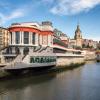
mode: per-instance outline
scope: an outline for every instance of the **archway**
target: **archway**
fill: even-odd
[[[8,54],[12,54],[12,48],[10,47],[9,46],[6,50],[7,55]]]
[[[23,54],[26,55],[29,53],[29,48],[27,47],[25,47],[23,51]]]
[[[18,47],[15,47],[15,52],[16,54],[20,54],[20,51]]]

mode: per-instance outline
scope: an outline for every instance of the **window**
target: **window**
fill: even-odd
[[[12,43],[12,32],[10,32],[11,38],[11,45]]]
[[[35,44],[35,33],[32,33],[32,44]]]
[[[18,30],[16,33],[15,31],[16,40],[15,38],[16,44],[18,44],[20,43],[20,32]]]
[[[25,31],[24,34],[24,44],[29,44],[29,32]]]

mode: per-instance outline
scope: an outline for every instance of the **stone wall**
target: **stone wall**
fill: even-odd
[[[84,57],[70,57],[66,56],[68,57],[58,57],[57,60],[56,66],[59,67],[70,66],[68,65],[75,64],[80,64],[84,62],[85,61]]]
[[[93,52],[87,51],[85,56],[85,60],[95,60],[96,58],[95,52]]]

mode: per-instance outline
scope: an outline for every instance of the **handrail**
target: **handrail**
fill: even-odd
[[[22,58],[23,61],[24,59],[28,54],[25,54]]]
[[[36,52],[42,48],[42,45],[39,45],[39,48],[36,50],[33,51]]]
[[[49,46],[47,46],[43,48],[38,52],[42,52],[42,51],[47,49]]]

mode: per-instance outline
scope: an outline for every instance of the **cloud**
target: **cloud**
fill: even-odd
[[[24,15],[23,10],[19,9],[18,9],[14,11],[8,16],[6,16],[6,19],[10,20],[11,19],[22,17]]]
[[[0,2],[0,8],[1,6],[0,11],[0,24],[3,25],[7,23],[7,22],[12,20],[18,18],[24,17],[32,14],[34,10],[35,9],[39,7],[41,3],[40,1],[36,2],[34,0],[30,0],[30,2],[26,2],[28,3],[17,5],[19,4],[13,5],[13,3],[9,2],[10,3],[5,3],[1,1]]]
[[[0,13],[0,22],[3,24],[6,22],[11,20],[17,18],[23,17],[24,15],[25,14],[23,9],[17,9],[13,11],[8,15],[4,15],[3,13]]]
[[[54,13],[52,14],[65,15],[72,15],[77,14],[84,11],[88,11],[93,8],[97,5],[99,5],[100,4],[100,0],[57,0],[57,4],[50,9],[50,12]]]

